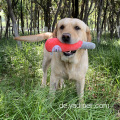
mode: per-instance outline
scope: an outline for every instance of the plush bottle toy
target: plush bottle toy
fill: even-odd
[[[50,38],[52,39],[48,39],[45,44],[46,50],[49,52],[59,52],[63,51],[61,52],[73,51],[79,49],[94,49],[95,48],[95,44],[91,42],[78,41],[77,43],[73,44],[68,44],[60,42],[57,38]]]

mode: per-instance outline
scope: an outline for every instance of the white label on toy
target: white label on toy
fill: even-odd
[[[60,46],[59,45],[55,45],[52,50],[52,52],[61,52],[62,50]]]

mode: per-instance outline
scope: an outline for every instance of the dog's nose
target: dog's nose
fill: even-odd
[[[65,43],[70,43],[71,34],[67,33],[63,33],[62,36],[62,41]]]

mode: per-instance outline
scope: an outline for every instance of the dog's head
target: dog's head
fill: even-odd
[[[73,44],[78,42],[79,40],[83,41],[87,41],[90,42],[91,40],[90,30],[88,26],[82,21],[78,19],[69,18],[65,18],[61,20],[57,23],[56,28],[53,33],[53,36],[58,38],[61,42],[69,44]],[[75,54],[77,52],[75,51],[66,51],[68,52],[63,52],[64,55],[68,57],[69,55],[69,57]]]

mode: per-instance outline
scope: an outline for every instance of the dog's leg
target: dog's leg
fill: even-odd
[[[51,75],[50,80],[50,92],[53,92],[53,94],[56,90],[58,86],[58,83],[59,79],[58,81],[54,75]]]
[[[46,85],[47,75],[47,70],[49,66],[50,62],[49,61],[45,63],[43,63],[43,75],[42,82],[42,86],[45,86]]]
[[[80,79],[80,81],[77,81],[76,84],[77,92],[79,99],[79,103],[82,104],[84,103],[84,98],[83,100],[84,92],[85,80],[85,76],[84,78]]]
[[[51,73],[50,80],[50,92],[49,92],[52,97],[55,97],[55,92],[58,86],[59,81],[59,77],[58,79],[54,74]]]
[[[61,89],[64,88],[65,88],[64,78],[63,80],[61,77],[59,84],[61,85],[59,85]]]
[[[51,62],[51,57],[48,56],[44,56],[42,67],[43,69],[43,75],[42,82],[42,86],[45,86],[46,85],[47,75],[47,70]]]

